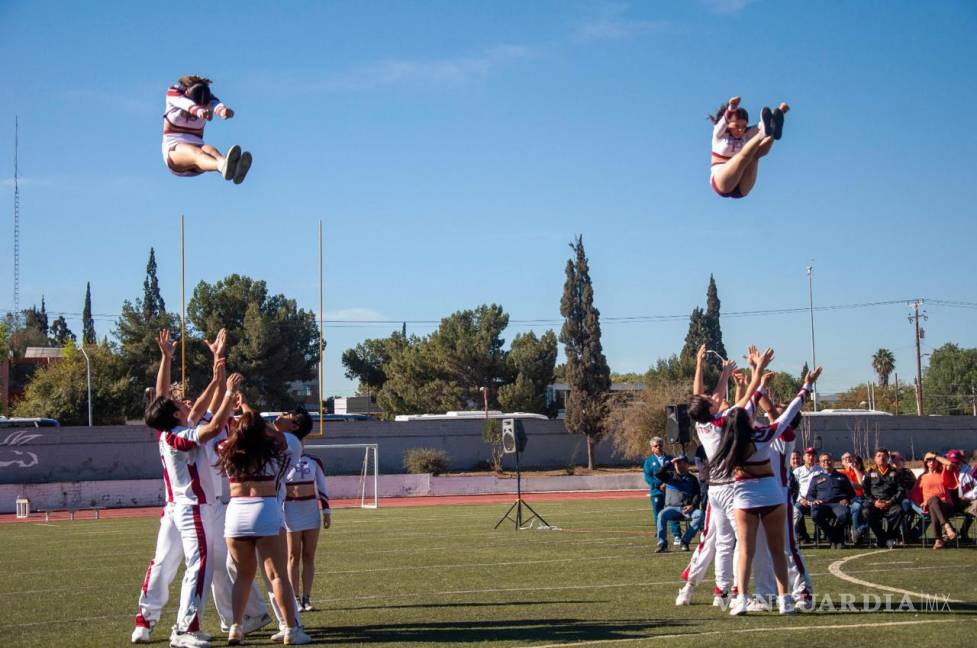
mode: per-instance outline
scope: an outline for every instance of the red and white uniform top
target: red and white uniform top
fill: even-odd
[[[279,459],[273,459],[264,465],[262,470],[254,474],[229,476],[228,480],[231,484],[245,482],[275,482],[278,500],[283,502],[285,497],[285,476],[294,461],[301,453],[301,444],[295,436],[289,433],[283,433],[287,445]]]
[[[163,471],[167,502],[191,506],[205,504],[213,500],[208,498],[202,477],[202,471],[206,458],[197,437],[197,427],[178,426],[169,431],[160,431],[158,444]]]
[[[226,423],[217,435],[202,445],[202,459],[199,466],[203,487],[209,503],[216,503],[222,500],[225,479],[217,465],[219,458],[219,449],[222,443],[227,439],[228,426]],[[208,423],[214,415],[208,411],[201,420]]]
[[[704,423],[696,422],[695,427],[700,442],[706,454],[707,460],[711,462],[718,451],[720,444],[724,425],[733,408],[731,407],[718,415],[708,422]],[[759,388],[744,409],[752,416],[761,396],[764,392],[763,388]],[[722,482],[714,482],[710,480],[710,485],[722,485]]]
[[[299,501],[315,499],[319,501],[322,510],[329,511],[330,509],[323,463],[319,458],[308,454],[302,454],[298,461],[294,463],[286,474],[286,484],[291,485],[305,485],[314,484],[316,495],[296,496],[288,495],[285,501]]]
[[[186,88],[181,85],[177,84],[170,87],[167,92],[164,116],[164,134],[180,133],[187,134],[202,138],[206,121],[212,118],[213,114],[220,114],[226,107],[215,96],[208,105],[198,105],[185,95]],[[211,116],[206,119],[200,115],[208,108],[211,112]]]
[[[749,126],[741,137],[733,137],[728,130],[729,121],[733,116],[733,112],[727,110],[714,127],[712,139],[712,165],[723,164],[737,154],[747,142],[758,134],[760,129],[757,125]]]
[[[773,454],[779,454],[780,450],[786,447],[779,443],[785,435],[792,443],[795,437],[795,433],[789,424],[795,417],[811,392],[811,385],[805,384],[795,397],[774,422],[767,426],[755,426],[752,439],[755,450],[745,462],[745,470],[738,470],[735,477],[735,481],[741,481],[755,479],[765,479],[774,477],[771,459]],[[776,477],[786,485],[786,473],[781,477]],[[782,464],[785,456],[780,454]]]

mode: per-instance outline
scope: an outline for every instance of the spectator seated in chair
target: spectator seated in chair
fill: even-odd
[[[665,507],[660,511],[657,522],[657,534],[658,540],[656,552],[667,552],[667,534],[666,523],[685,519],[690,521],[685,533],[680,542],[683,551],[689,551],[689,544],[697,532],[701,529],[704,515],[699,506],[701,495],[698,479],[689,470],[688,458],[683,452],[672,460],[671,465],[663,466],[656,475],[665,485]]]
[[[933,548],[937,550],[943,548],[945,539],[951,541],[957,539],[957,532],[949,521],[954,509],[948,477],[950,472],[938,460],[938,456],[933,452],[927,452],[924,458],[924,472],[918,479],[912,491],[911,498],[930,516],[935,537]]]
[[[903,518],[902,502],[906,497],[907,493],[890,461],[890,452],[883,447],[875,451],[875,465],[867,470],[862,486],[866,504],[865,510],[868,524],[876,538],[876,546],[890,548],[896,544],[896,537]],[[888,530],[883,529],[882,519],[888,520]]]
[[[804,523],[804,514],[811,514],[811,507],[805,497],[811,481],[815,475],[824,472],[816,461],[816,451],[814,447],[809,447],[804,450],[803,457],[803,464],[792,471],[797,482],[799,495],[793,511],[795,534],[800,542],[810,543],[811,539]]]
[[[855,492],[847,475],[836,470],[830,453],[822,453],[819,458],[819,464],[823,472],[813,476],[805,496],[812,508],[812,518],[815,523],[825,534],[832,548],[840,548],[844,543],[844,532],[851,519],[850,504],[855,498]]]
[[[957,493],[960,499],[960,503],[964,516],[964,522],[961,528],[960,535],[966,539],[971,524],[977,515],[977,476],[976,472],[973,468],[969,471],[961,471],[959,478],[959,485]]]
[[[663,466],[670,466],[673,457],[664,452],[664,441],[661,437],[655,436],[650,439],[651,453],[644,461],[644,479],[649,486],[650,498],[653,510],[653,518],[657,525],[660,511],[664,508],[665,495],[664,490],[664,485],[656,475]],[[677,521],[670,523],[670,528],[674,537],[679,538],[679,525]]]
[[[868,528],[863,511],[865,504],[862,488],[865,470],[863,460],[861,456],[846,452],[841,456],[842,466],[841,473],[845,474],[851,483],[856,496],[850,504],[850,508],[852,520],[852,540],[855,545],[859,544],[862,538],[867,536]]]
[[[901,453],[893,450],[890,454],[890,462],[898,480],[904,489],[906,496],[902,502],[903,516],[900,526],[901,538],[898,544],[903,545],[908,540],[920,540],[923,534],[928,517],[921,507],[914,502],[910,496],[917,480],[916,476],[911,469],[907,468],[905,459]],[[912,524],[914,518],[919,520],[919,524]]]

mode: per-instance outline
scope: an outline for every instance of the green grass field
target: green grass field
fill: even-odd
[[[307,629],[320,645],[373,644],[383,646],[471,645],[507,647],[587,644],[632,646],[641,643],[674,646],[746,646],[802,643],[806,646],[972,645],[977,630],[975,572],[977,552],[970,547],[939,552],[918,548],[889,551],[808,549],[806,555],[818,597],[829,593],[837,603],[841,594],[887,593],[867,585],[854,584],[829,573],[831,563],[855,555],[841,567],[843,574],[875,585],[947,596],[962,601],[941,612],[817,612],[788,617],[763,613],[735,619],[710,607],[711,580],[705,581],[694,606],[676,609],[674,599],[688,553],[655,554],[649,506],[643,499],[542,502],[535,506],[559,530],[515,532],[511,526],[491,529],[506,507],[499,504],[334,511],[334,527],[324,533],[319,548],[319,572],[313,598],[319,610],[302,616]],[[156,518],[0,525],[0,636],[3,646],[127,646],[139,588],[155,542]],[[180,580],[175,580],[163,620],[154,635],[155,645],[166,646]],[[224,645],[210,604],[204,626]],[[273,645],[264,633],[249,637],[247,645]]]

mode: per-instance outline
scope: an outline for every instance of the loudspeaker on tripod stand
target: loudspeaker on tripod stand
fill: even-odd
[[[522,420],[517,419],[502,419],[502,445],[504,453],[509,454],[525,451],[527,439]]]

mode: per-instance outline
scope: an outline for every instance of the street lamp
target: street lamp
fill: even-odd
[[[88,426],[93,427],[92,416],[91,380],[90,359],[84,347],[84,342],[79,347],[85,359],[86,363],[87,392],[88,400]]]

